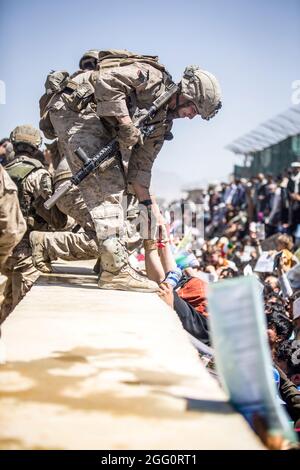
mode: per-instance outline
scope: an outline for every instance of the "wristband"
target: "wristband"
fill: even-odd
[[[157,247],[158,249],[162,249],[166,247],[166,241],[158,241],[157,243]]]
[[[147,200],[140,201],[140,205],[141,204],[147,207],[151,205],[152,205],[152,200],[150,199],[145,199]]]

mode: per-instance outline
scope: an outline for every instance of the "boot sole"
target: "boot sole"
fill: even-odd
[[[158,287],[157,290],[153,290],[137,288],[129,288],[131,289],[124,287],[125,288],[119,287],[117,288],[113,286],[108,287],[107,285],[101,285],[100,281],[98,284],[98,286],[99,288],[105,290],[116,290],[132,292],[152,293],[154,293],[158,291]]]

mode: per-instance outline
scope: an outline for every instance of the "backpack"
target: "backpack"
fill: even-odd
[[[152,66],[169,75],[163,65],[159,63],[159,59],[158,56],[144,55],[140,55],[126,50],[111,49],[107,50],[99,51],[98,68],[100,69],[118,66],[124,66],[129,65],[136,62],[140,62],[147,63]]]
[[[46,79],[45,86],[45,92],[42,96],[39,101],[40,114],[40,118],[39,127],[43,132],[46,138],[52,140],[56,138],[56,135],[49,117],[49,110],[52,102],[55,96],[64,89],[68,81],[69,77],[69,73],[65,71],[51,71],[48,75]]]
[[[32,218],[35,218],[35,212],[32,205],[33,199],[33,195],[24,189],[24,183],[27,177],[33,172],[41,168],[44,168],[41,162],[33,158],[23,156],[13,160],[13,161],[6,165],[5,169],[13,181],[16,185],[18,189],[18,197],[21,211],[28,225],[32,225]]]
[[[25,181],[29,175],[38,170],[44,168],[43,164],[37,159],[25,156],[21,156],[16,158],[4,168],[18,188],[18,197],[21,211],[26,221],[28,231],[35,230],[42,230],[46,223],[55,229],[60,230],[64,228],[67,222],[67,216],[63,213],[55,206],[49,211],[44,208],[45,199],[41,196],[35,197],[31,191],[25,189]],[[46,181],[44,177],[48,175],[45,174],[40,177],[40,185],[45,188]]]

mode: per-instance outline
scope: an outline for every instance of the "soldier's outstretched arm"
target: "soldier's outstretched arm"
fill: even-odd
[[[130,159],[128,169],[128,182],[132,185],[137,196],[140,201],[150,198],[149,190],[151,181],[152,167],[155,160],[164,142],[164,128],[160,127],[154,131],[152,135],[144,141],[144,145],[133,149]]]

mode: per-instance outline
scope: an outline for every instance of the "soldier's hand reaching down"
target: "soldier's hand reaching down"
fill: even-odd
[[[117,137],[121,148],[128,148],[133,146],[138,143],[142,145],[143,144],[143,140],[142,135],[139,129],[130,121],[131,122],[125,123],[121,123],[119,126],[118,136]]]

